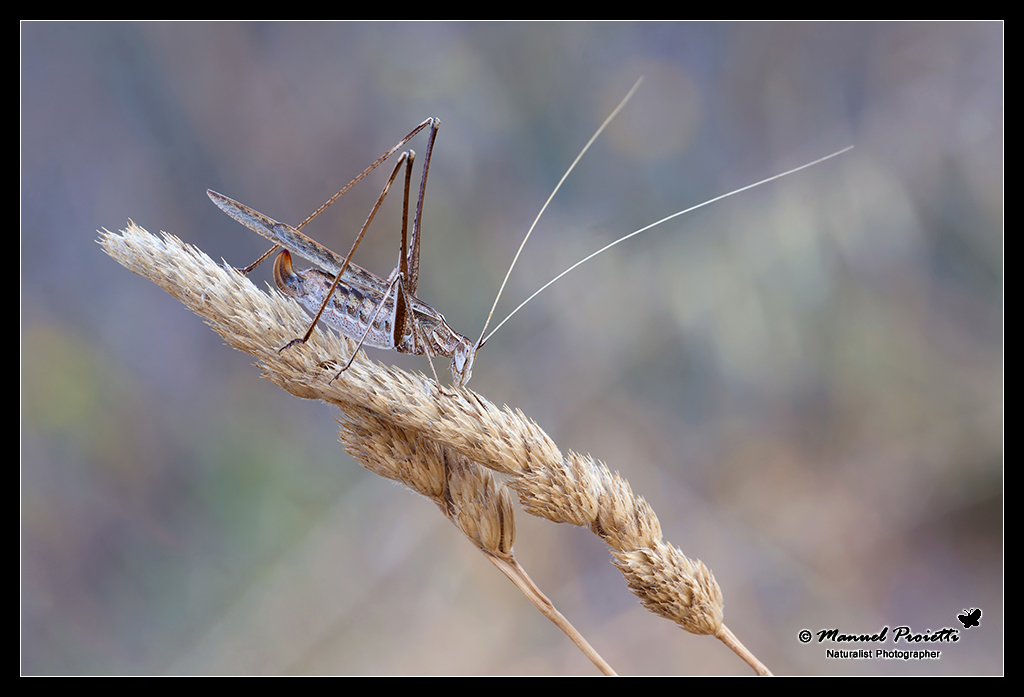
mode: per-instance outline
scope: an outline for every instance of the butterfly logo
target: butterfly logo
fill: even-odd
[[[965,629],[975,626],[980,626],[980,619],[982,615],[981,609],[972,608],[969,612],[965,609],[963,614],[958,614],[957,617]]]

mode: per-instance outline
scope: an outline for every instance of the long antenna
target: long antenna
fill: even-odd
[[[487,339],[483,338],[512,271],[517,262],[526,243],[544,212],[564,182],[584,155],[602,132],[627,103],[643,81],[641,76],[623,99],[597,130],[578,155],[562,177],[540,210],[524,238],[512,262],[500,287],[476,345],[478,350]]]
[[[589,260],[628,239],[675,218],[726,198],[789,175],[823,162],[851,150],[855,146],[851,145],[836,152],[806,164],[732,191],[668,216],[624,236],[603,247],[574,264],[537,290],[524,301],[503,320],[484,338],[478,342],[477,349],[487,342],[502,325],[524,306],[543,291],[567,274]]]

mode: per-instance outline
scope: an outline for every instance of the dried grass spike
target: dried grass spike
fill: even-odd
[[[354,434],[350,447],[368,460],[400,459],[420,467],[432,449],[416,445],[424,441],[437,445],[440,460],[459,455],[472,467],[482,466],[507,475],[527,512],[555,521],[588,526],[612,547],[616,564],[645,607],[694,633],[714,634],[763,675],[768,672],[722,624],[722,593],[708,568],[662,540],[657,516],[642,498],[634,496],[626,480],[590,458],[570,453],[566,459],[545,432],[521,412],[499,408],[471,390],[440,387],[426,378],[370,361],[360,352],[343,376],[332,383],[323,363],[350,354],[352,342],[316,329],[305,346],[281,353],[276,350],[309,321],[297,304],[277,293],[265,294],[236,272],[220,267],[198,250],[167,234],[160,240],[133,224],[121,236],[103,230],[100,241],[107,253],[135,273],[150,278],[205,319],[232,346],[256,357],[267,378],[298,397],[320,399],[340,408]],[[495,548],[487,554],[498,566],[512,529],[502,522],[483,525],[477,522],[462,529],[470,531],[478,545]],[[410,482],[423,478],[429,490],[437,491],[437,475],[410,471],[391,477]],[[391,445],[375,442],[376,434],[385,434]],[[457,512],[447,502],[442,510]],[[493,510],[505,510],[495,502]]]

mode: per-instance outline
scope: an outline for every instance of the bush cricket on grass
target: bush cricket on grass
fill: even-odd
[[[418,281],[423,201],[431,156],[440,121],[429,117],[295,228],[274,220],[246,206],[213,191],[207,192],[212,201],[232,218],[276,244],[242,272],[251,271],[279,247],[283,247],[274,262],[274,281],[282,292],[294,298],[315,315],[305,335],[288,343],[282,351],[308,339],[320,319],[343,335],[358,341],[356,349],[332,380],[338,378],[348,368],[361,346],[366,345],[417,355],[450,355],[454,386],[463,387],[470,379],[476,353],[506,321],[546,288],[583,263],[631,237],[694,210],[812,166],[850,150],[853,145],[809,163],[740,188],[675,213],[620,238],[574,264],[532,294],[486,335],[488,325],[514,266],[539,219],[571,171],[640,85],[639,80],[594,134],[560,180],[526,234],[499,289],[479,339],[475,342],[451,329],[441,313],[415,297]],[[408,232],[409,195],[415,152],[402,152],[390,176],[345,259],[298,231],[428,126],[429,134],[411,236]],[[352,259],[369,226],[404,164],[405,180],[400,260],[387,280],[352,263]],[[320,266],[296,273],[292,268],[291,252]],[[440,382],[431,361],[435,381]]]

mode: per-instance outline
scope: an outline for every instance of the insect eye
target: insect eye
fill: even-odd
[[[466,384],[472,376],[472,368],[475,356],[475,352],[471,346],[460,346],[453,350],[452,355],[451,370],[456,383],[456,387],[460,387]]]

